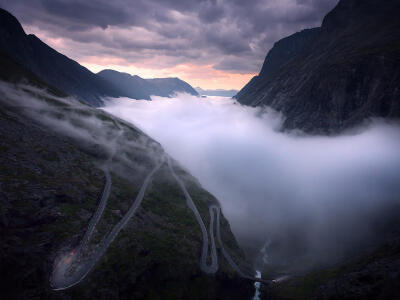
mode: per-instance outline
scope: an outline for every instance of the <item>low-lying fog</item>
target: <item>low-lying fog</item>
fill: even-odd
[[[400,127],[375,120],[364,128],[335,137],[309,136],[284,133],[278,131],[283,118],[273,111],[263,112],[258,108],[245,107],[228,98],[199,98],[187,95],[181,95],[173,99],[154,97],[152,101],[135,101],[128,99],[114,99],[109,102],[105,110],[136,125],[161,143],[167,151],[194,175],[198,178],[202,185],[218,198],[236,236],[244,246],[260,248],[269,239],[266,260],[272,263],[306,265],[338,259],[347,251],[354,249],[373,238],[381,223],[378,218],[382,212],[387,220],[387,212],[391,212],[400,202]]]

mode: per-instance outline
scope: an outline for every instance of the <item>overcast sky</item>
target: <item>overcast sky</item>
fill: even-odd
[[[33,33],[51,46],[95,72],[107,68],[111,68],[146,77],[180,77],[194,86],[205,88],[231,88],[240,89],[260,69],[267,52],[277,40],[305,28],[309,28],[319,26],[324,15],[334,7],[339,0],[140,0],[0,0],[0,6],[10,11],[19,19],[27,33]]]

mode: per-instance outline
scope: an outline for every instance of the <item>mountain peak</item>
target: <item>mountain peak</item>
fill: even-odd
[[[350,27],[356,27],[373,26],[378,29],[388,22],[397,22],[398,18],[398,12],[400,9],[400,2],[397,0],[386,0],[383,2],[378,4],[376,0],[347,0],[345,1],[341,0],[332,11],[329,12],[324,18],[322,24],[322,29],[331,31],[340,30],[345,30],[345,28],[350,28],[351,31],[355,29]],[[369,21],[372,15],[375,21],[369,24]]]
[[[0,9],[0,34],[2,35],[6,33],[11,36],[15,36],[17,37],[23,35],[25,35],[25,31],[20,23],[17,18],[7,11],[1,8]]]

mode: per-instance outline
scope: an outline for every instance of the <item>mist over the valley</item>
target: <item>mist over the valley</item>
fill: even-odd
[[[338,261],[376,244],[378,238],[386,238],[381,233],[390,234],[392,223],[395,231],[400,204],[400,151],[400,125],[377,119],[367,120],[364,125],[337,136],[308,136],[298,131],[282,133],[283,116],[272,110],[242,106],[232,99],[221,97],[202,98],[180,93],[176,98],[152,97],[152,101],[134,100],[125,98],[111,99],[104,110],[139,127],[152,138],[161,143],[165,150],[201,182],[203,186],[218,198],[236,236],[243,247],[259,267],[263,264],[293,271]],[[153,152],[148,145],[155,143],[151,139],[143,138],[133,141],[128,129],[116,127],[114,121],[101,111],[91,109],[73,98],[59,98],[35,87],[23,85],[16,86],[0,83],[0,93],[7,99],[9,104],[23,108],[26,115],[39,121],[49,129],[78,141],[83,149],[104,161],[111,153],[115,153],[115,159],[112,163],[113,171],[137,184],[141,182],[143,164],[149,164],[159,158],[158,151]],[[146,149],[146,156],[130,157],[127,153],[136,148]],[[65,105],[62,115],[57,105]],[[117,141],[115,137],[120,134],[125,137]],[[140,171],[134,177],[132,170]]]
[[[116,125],[116,120],[101,110],[94,109],[72,97],[65,98],[56,96],[43,89],[31,85],[21,84],[15,85],[0,81],[0,95],[4,104],[13,106],[24,113],[26,117],[34,119],[48,129],[59,135],[70,138],[79,144],[84,151],[96,158],[98,167],[103,168],[106,164],[116,173],[139,184],[141,180],[140,174],[145,171],[144,166],[160,160],[159,144],[144,135],[137,136],[129,127]],[[109,160],[109,156],[114,156],[114,160]],[[139,153],[145,152],[145,155],[139,155]],[[118,135],[124,138],[117,139]],[[131,151],[138,149],[142,151]],[[134,173],[139,178],[135,178]]]
[[[173,99],[153,97],[151,101],[134,101],[122,98],[110,100],[104,110],[136,125],[163,145],[166,151],[198,178],[203,186],[218,198],[236,236],[245,248],[258,250],[267,242],[265,262],[295,268],[311,267],[321,263],[334,262],[345,256],[368,247],[369,243],[381,237],[380,230],[390,225],[396,215],[395,210],[399,207],[400,179],[400,128],[398,124],[390,124],[378,119],[369,120],[362,126],[335,137],[307,136],[299,132],[281,133],[282,116],[271,110],[241,106],[232,99],[215,97],[206,99],[182,94]]]

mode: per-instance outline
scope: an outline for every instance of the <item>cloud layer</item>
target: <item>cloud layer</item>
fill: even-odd
[[[174,0],[137,0],[133,1],[121,0],[112,1],[100,0],[91,1],[77,0],[72,1],[58,0],[36,0],[28,1],[18,0],[12,1],[0,0],[0,6],[11,11],[19,18],[27,30],[36,34],[58,50],[87,65],[96,68],[92,61],[97,61],[97,69],[99,65],[116,66],[135,66],[135,70],[146,69],[169,69],[179,65],[212,66],[211,70],[217,70],[237,74],[252,74],[258,72],[268,50],[278,39],[305,28],[319,26],[324,15],[336,4],[338,0],[257,0],[248,2],[235,0],[208,0],[204,1],[190,0],[186,1]],[[241,86],[231,86],[237,88]]]
[[[298,265],[325,262],[332,259],[338,259],[348,251],[365,244],[377,235],[375,223],[383,217],[387,219],[386,211],[399,206],[400,183],[400,127],[376,120],[368,127],[335,137],[312,137],[276,132],[282,121],[281,116],[272,111],[265,113],[256,108],[244,107],[229,99],[213,98],[202,99],[181,94],[176,100],[154,97],[152,101],[131,101],[127,99],[112,100],[105,110],[135,124],[161,143],[165,149],[197,178],[207,190],[211,191],[221,202],[223,210],[239,240],[244,243],[253,242],[260,247],[267,240],[273,241],[268,251],[272,261],[283,264],[292,258]]]

